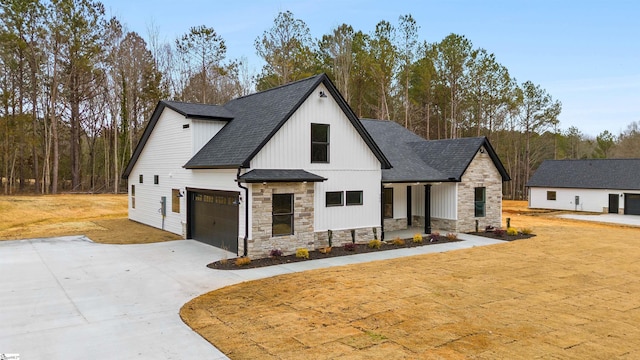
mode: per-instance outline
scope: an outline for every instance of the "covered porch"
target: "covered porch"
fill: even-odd
[[[430,234],[435,230],[439,232],[455,231],[457,216],[457,182],[413,182],[411,183],[384,183],[382,187],[383,197],[382,215],[383,231],[383,239],[389,239],[399,236],[403,238],[411,238],[415,233]]]

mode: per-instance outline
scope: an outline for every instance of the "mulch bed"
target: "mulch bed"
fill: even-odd
[[[383,241],[383,245],[379,249],[371,248],[366,244],[355,244],[355,249],[352,251],[348,250],[343,246],[335,246],[331,248],[331,252],[327,253],[322,253],[317,250],[309,250],[309,259],[299,258],[294,255],[296,254],[276,257],[269,257],[261,259],[251,259],[250,263],[245,265],[239,266],[234,263],[237,258],[213,262],[206,266],[210,268],[220,270],[234,270],[256,268],[267,266],[284,264],[310,260],[367,253],[398,249],[432,245],[436,244],[461,241],[460,239],[450,240],[445,235],[441,235],[434,238],[430,241],[429,237],[425,237],[422,243],[414,243],[411,238],[405,240],[405,245],[396,245],[389,241]]]
[[[506,232],[504,234],[500,234],[493,231],[488,231],[486,232],[469,232],[468,234],[472,235],[481,236],[494,239],[506,241],[511,241],[531,238],[535,236],[534,234],[525,234],[519,233],[516,235],[507,235]]]

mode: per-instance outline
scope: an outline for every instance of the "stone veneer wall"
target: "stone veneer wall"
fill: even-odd
[[[359,228],[355,229],[355,243],[365,243],[376,238],[381,239],[381,227],[372,227],[370,228]],[[342,230],[332,230],[332,246],[342,246],[346,243],[352,243],[352,236],[351,229],[344,229]],[[329,246],[328,235],[328,231],[315,232],[315,248],[317,248]]]
[[[384,227],[385,231],[391,231],[407,229],[408,225],[407,220],[406,218],[394,219],[386,218],[388,219],[384,219]]]
[[[485,150],[484,153],[478,152],[462,177],[462,181],[458,185],[458,219],[455,231],[460,232],[468,232],[475,231],[475,220],[479,220],[479,228],[483,229],[488,225],[496,227],[501,227],[502,215],[502,179],[498,171],[490,157]],[[476,187],[485,187],[486,200],[484,217],[475,217],[474,212],[474,192]]]
[[[252,228],[252,238],[248,240],[248,253],[249,257],[259,258],[268,256],[270,251],[274,249],[279,249],[285,254],[292,254],[299,248],[314,248],[315,239],[314,228],[314,183],[278,183],[256,184],[252,186],[252,213],[253,217]],[[294,193],[294,235],[272,236],[272,194]]]

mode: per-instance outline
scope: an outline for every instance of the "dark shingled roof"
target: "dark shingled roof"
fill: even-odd
[[[392,165],[392,169],[383,169],[383,182],[415,182],[426,181],[433,182],[460,181],[467,168],[480,148],[484,146],[500,173],[504,181],[511,180],[494,150],[485,137],[449,139],[445,140],[427,140],[406,129],[393,121],[363,119],[361,122],[372,136]]]
[[[170,101],[163,101],[158,104],[128,165],[123,174],[123,178],[127,179],[130,173],[164,108],[168,107],[190,118],[228,120],[227,124],[183,166],[192,169],[205,168],[227,168],[250,167],[250,161],[293,114],[320,84],[324,84],[329,93],[341,108],[351,123],[380,162],[383,169],[391,167],[389,162],[337,90],[325,73],[312,77],[232,100],[222,106],[217,105],[193,104]]]
[[[532,187],[575,188],[596,189],[640,190],[640,159],[585,159],[583,160],[545,160],[535,172],[525,186]]]
[[[234,118],[233,114],[222,106],[218,105],[189,103],[165,100],[161,102],[166,106],[188,118],[209,119],[230,120]]]
[[[240,176],[240,181],[248,183],[271,182],[321,182],[327,180],[327,179],[312,173],[299,169],[254,169]]]

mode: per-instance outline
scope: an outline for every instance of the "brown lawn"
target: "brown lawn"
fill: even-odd
[[[81,194],[67,194],[63,195],[29,196],[0,196],[0,240],[7,240],[71,235],[85,235],[95,242],[118,244],[145,243],[181,239],[177,235],[134,222],[127,219],[127,196],[106,194],[95,195]]]
[[[531,228],[538,236],[532,239],[439,254],[426,255],[292,274],[235,285],[203,295],[186,304],[181,311],[182,320],[233,359],[507,359],[556,358],[569,359],[640,358],[640,248],[637,243],[640,238],[640,229],[551,218],[547,214],[526,210],[526,203],[505,201],[503,217],[510,217],[512,226]]]

